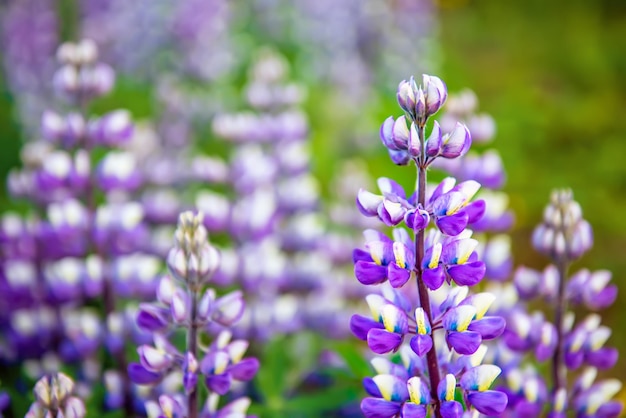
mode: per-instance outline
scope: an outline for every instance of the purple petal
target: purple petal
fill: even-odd
[[[591,365],[600,369],[608,369],[613,367],[617,361],[618,357],[618,350],[614,348],[610,347],[605,347],[591,352],[587,352],[585,355],[585,360]]]
[[[378,205],[382,204],[383,197],[372,193],[363,189],[360,189],[357,194],[356,203],[357,207],[361,213],[365,216],[371,217],[373,216],[377,216]]]
[[[408,151],[404,150],[397,151],[391,150],[389,150],[389,155],[391,159],[394,164],[402,166],[403,165],[407,165],[410,160],[411,159],[409,154]]]
[[[385,266],[381,266],[373,262],[369,262],[360,260],[355,264],[354,272],[357,280],[363,284],[368,285],[378,284],[384,282],[387,278],[387,269]]]
[[[583,362],[584,358],[584,353],[581,351],[572,352],[570,351],[566,351],[565,356],[565,363],[567,367],[568,368],[573,370],[581,366]]]
[[[360,249],[359,250],[358,248],[353,250],[353,263],[356,263],[355,264],[359,261],[366,261],[370,262],[373,261],[368,251]]]
[[[402,341],[402,335],[391,333],[383,329],[371,328],[367,335],[367,341],[368,345],[372,351],[378,354],[384,354],[396,350],[400,345]]]
[[[485,201],[481,199],[473,202],[464,207],[462,210],[468,214],[468,224],[472,224],[479,221],[483,216],[485,212],[486,206]]]
[[[383,397],[378,387],[374,381],[371,377],[365,377],[363,380],[363,385],[365,389],[368,394],[374,397],[381,398]]]
[[[617,401],[609,401],[600,406],[596,412],[598,418],[616,418],[620,416],[622,411],[623,406],[621,402]]]
[[[484,277],[486,269],[485,264],[480,261],[459,265],[455,265],[448,267],[447,271],[451,278],[459,285],[472,286],[478,283]]]
[[[453,347],[457,353],[461,354],[468,355],[475,353],[482,341],[481,335],[479,333],[470,331],[464,332],[450,332],[446,335],[446,339],[449,345]]]
[[[401,414],[401,418],[425,418],[427,413],[427,409],[426,405],[421,405],[415,404],[411,402],[406,402],[402,408]]]
[[[495,338],[501,335],[505,329],[506,323],[503,317],[497,316],[486,316],[481,319],[473,321],[469,324],[468,330],[478,332],[481,336],[483,340],[487,340]]]
[[[437,226],[443,234],[451,236],[455,236],[460,234],[466,227],[468,223],[468,215],[463,211],[447,216],[441,216],[437,218],[435,222]]]
[[[418,334],[413,337],[410,341],[410,347],[417,355],[421,357],[425,354],[431,349],[433,344],[432,339],[430,335],[424,335]]]
[[[424,269],[422,275],[422,279],[426,285],[430,290],[436,290],[440,288],[443,283],[445,279],[445,274],[443,266],[438,266],[433,269]]]
[[[386,177],[382,177],[377,180],[377,184],[380,190],[383,194],[385,196],[391,195],[399,197],[406,200],[406,194],[402,186],[393,180]]]
[[[444,401],[441,405],[441,410],[440,410],[442,418],[461,418],[463,414],[463,407],[459,402],[455,401]]]
[[[394,263],[390,263],[387,268],[387,274],[390,284],[395,288],[399,288],[403,286],[409,279],[411,274],[409,270],[399,267]]]
[[[252,357],[250,358],[246,358],[228,368],[228,371],[235,380],[242,381],[248,381],[252,379],[256,374],[259,368],[259,362],[256,358]]]
[[[362,400],[361,405],[361,410],[366,418],[391,418],[400,412],[401,407],[400,404],[388,401],[381,399],[368,397]]]
[[[380,137],[382,142],[386,148],[394,150],[398,150],[398,148],[393,141],[393,134],[394,118],[391,116],[385,120],[381,126],[380,131]]]
[[[233,291],[223,296],[216,301],[216,309],[213,311],[212,318],[220,324],[228,327],[239,321],[245,309],[245,302],[241,291]]]
[[[502,392],[492,390],[488,390],[483,392],[470,392],[468,395],[468,400],[470,404],[480,412],[486,415],[500,415],[506,407],[508,402],[507,396]]]
[[[441,129],[439,123],[435,121],[430,135],[427,140],[426,145],[426,152],[429,157],[434,157],[438,155],[440,151],[442,140],[442,134]]]
[[[157,382],[161,379],[161,375],[147,370],[140,364],[136,363],[130,363],[128,367],[128,373],[129,377],[134,383],[143,385],[148,384],[152,384]]]
[[[616,285],[609,285],[601,291],[597,293],[588,299],[586,303],[590,308],[595,309],[600,309],[605,308],[613,304],[616,299],[618,290]]]
[[[220,395],[224,395],[230,390],[231,382],[231,377],[229,373],[224,374],[207,376],[205,380],[206,385],[210,390],[219,394]]]
[[[370,318],[369,318],[356,314],[351,317],[350,324],[350,328],[353,334],[358,338],[364,341],[367,341],[367,335],[370,330],[374,328],[379,329],[383,329],[384,325]]]

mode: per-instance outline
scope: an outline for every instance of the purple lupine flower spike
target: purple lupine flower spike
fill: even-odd
[[[559,190],[552,193],[550,204],[545,209],[542,223],[534,231],[532,242],[536,249],[550,258],[553,263],[540,272],[521,266],[515,273],[513,290],[522,301],[508,312],[504,341],[508,348],[517,352],[533,351],[536,361],[548,362],[551,379],[545,379],[528,364],[523,372],[516,368],[505,371],[511,410],[518,416],[525,414],[541,414],[543,407],[542,403],[548,401],[547,417],[560,418],[574,414],[578,417],[589,417],[593,416],[616,417],[620,415],[623,407],[622,403],[610,400],[622,386],[618,380],[610,380],[594,383],[598,369],[609,369],[617,362],[618,349],[606,345],[611,335],[611,330],[601,324],[601,316],[595,313],[590,314],[577,321],[569,307],[582,305],[592,310],[597,311],[611,304],[616,298],[616,287],[610,284],[611,274],[602,270],[594,273],[584,269],[568,277],[568,271],[572,263],[592,246],[592,233],[588,222],[583,219],[580,205],[573,200],[572,192],[568,190]],[[553,315],[545,315],[540,312],[526,312],[525,301],[540,299],[552,307]]]
[[[179,381],[185,395],[161,394],[157,402],[151,401],[146,402],[146,409],[170,416],[213,416],[215,409],[211,395],[205,406],[201,406],[199,397],[200,385],[204,384],[213,395],[225,395],[230,391],[233,381],[250,381],[260,367],[257,358],[243,358],[249,344],[244,340],[231,340],[233,334],[225,329],[218,334],[211,345],[202,348],[199,343],[200,333],[218,324],[223,327],[230,327],[241,318],[244,305],[241,293],[236,291],[218,298],[215,290],[207,287],[218,268],[221,258],[220,254],[208,241],[208,235],[201,214],[185,212],[180,215],[175,235],[175,246],[169,252],[167,263],[174,279],[168,276],[163,277],[156,288],[157,304],[141,304],[137,318],[138,326],[153,334],[153,343],[138,347],[139,363],[130,363],[128,373],[132,381],[138,384],[157,386],[172,376]],[[187,335],[187,346],[181,353],[168,339],[173,330],[184,329]],[[231,409],[245,411],[249,402],[231,404]]]
[[[378,218],[383,224],[393,227],[393,238],[372,229],[365,230],[365,247],[353,251],[354,272],[358,281],[365,285],[380,285],[383,294],[371,294],[366,297],[372,316],[354,315],[350,322],[351,331],[377,354],[401,352],[406,369],[380,359],[372,363],[379,375],[363,380],[369,396],[361,402],[361,411],[368,417],[413,417],[460,418],[471,410],[495,416],[502,413],[507,405],[507,397],[502,391],[488,389],[500,372],[498,366],[480,365],[488,348],[482,342],[497,338],[504,332],[505,320],[498,316],[485,314],[496,297],[488,293],[467,296],[468,288],[481,281],[486,271],[485,263],[479,259],[477,251],[478,244],[467,227],[478,222],[486,211],[485,200],[471,200],[480,188],[479,182],[468,180],[458,184],[454,178],[447,178],[431,192],[426,191],[426,171],[429,165],[439,158],[453,159],[464,155],[472,144],[468,127],[459,123],[451,133],[444,135],[436,121],[429,138],[425,134],[426,121],[442,107],[448,97],[445,85],[438,77],[423,75],[421,87],[412,78],[399,84],[397,95],[398,102],[406,115],[385,120],[380,130],[380,136],[394,163],[403,165],[413,161],[418,169],[417,191],[409,196],[395,181],[387,178],[378,179],[380,195],[361,189],[356,200],[359,211],[365,216]],[[457,400],[458,377],[461,381],[462,403]],[[398,227],[404,223],[415,235],[411,238],[404,228]],[[408,285],[416,281],[417,295]],[[434,228],[427,230],[432,218]]]

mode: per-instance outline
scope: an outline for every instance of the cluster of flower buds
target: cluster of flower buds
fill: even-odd
[[[197,291],[204,286],[219,266],[220,256],[216,248],[210,245],[208,241],[208,233],[203,223],[203,215],[190,212],[185,212],[180,215],[178,226],[175,232],[175,242],[174,247],[170,251],[167,258],[168,266],[174,277],[179,280],[184,282],[192,290]]]
[[[387,178],[378,179],[381,196],[361,189],[357,197],[357,206],[364,215],[377,218],[387,226],[393,226],[393,240],[383,233],[372,230],[365,230],[365,249],[356,249],[353,254],[355,275],[360,282],[367,285],[382,285],[382,293],[366,296],[372,317],[353,315],[350,328],[357,337],[367,342],[371,350],[378,354],[401,351],[409,360],[408,371],[380,358],[374,365],[379,375],[364,382],[370,397],[362,401],[361,408],[367,417],[393,417],[398,415],[416,417],[462,417],[466,411],[475,411],[488,415],[497,415],[504,411],[508,400],[505,393],[488,389],[502,370],[497,366],[481,364],[488,348],[482,343],[500,336],[505,328],[504,318],[485,314],[496,297],[489,293],[468,294],[468,287],[477,284],[484,277],[486,268],[476,252],[477,243],[468,227],[480,221],[485,211],[485,201],[472,199],[481,187],[478,182],[470,180],[456,184],[455,178],[449,177],[427,192],[426,187],[426,169],[437,157],[456,158],[465,154],[471,143],[470,131],[460,122],[450,135],[443,135],[436,121],[431,136],[426,140],[424,129],[428,119],[442,107],[447,96],[445,85],[436,77],[424,75],[422,87],[417,87],[413,79],[401,83],[398,90],[398,102],[407,114],[395,120],[389,117],[383,124],[380,135],[394,162],[405,164],[412,160],[418,168],[417,190],[409,197],[395,181]]]
[[[589,250],[593,243],[593,236],[591,227],[587,221],[582,218],[582,211],[579,204],[573,198],[571,190],[559,190],[552,193],[551,201],[544,211],[543,223],[534,230],[532,242],[536,250],[554,260],[566,260],[573,261]]]
[[[591,227],[582,217],[582,211],[569,190],[554,191],[544,214],[544,222],[536,228],[533,238],[535,248],[549,257],[553,263],[540,272],[523,266],[516,270],[512,287],[513,297],[508,307],[501,304],[498,310],[507,320],[503,343],[496,357],[503,370],[505,387],[509,397],[509,409],[512,417],[538,416],[546,412],[546,403],[550,417],[559,418],[574,414],[578,417],[616,417],[621,415],[622,404],[610,399],[621,389],[621,383],[614,378],[595,383],[597,371],[611,368],[615,365],[618,355],[617,349],[605,345],[612,331],[601,323],[601,317],[594,312],[578,320],[568,306],[576,307],[581,305],[595,311],[610,306],[616,299],[617,287],[610,283],[611,273],[604,270],[593,272],[583,269],[568,278],[567,273],[570,264],[591,247]],[[527,352],[533,352],[532,362],[548,363],[552,378],[547,378],[530,364],[524,364],[522,355]],[[530,312],[526,303],[537,299],[541,300],[554,311],[546,314],[540,311]]]
[[[36,399],[25,416],[28,418],[81,418],[86,415],[86,410],[82,400],[72,395],[74,388],[74,382],[66,375],[62,373],[58,373],[51,375],[47,375],[41,378],[36,384],[34,388],[34,393]]]
[[[57,58],[61,65],[54,77],[54,86],[57,91],[75,103],[79,104],[83,101],[108,93],[114,84],[115,76],[112,68],[105,64],[98,62],[98,50],[94,41],[87,39],[76,43],[65,43],[57,50]]]
[[[214,289],[206,287],[219,265],[220,259],[219,252],[209,243],[206,229],[202,224],[202,215],[184,211],[180,216],[175,236],[175,245],[168,257],[168,264],[171,274],[178,282],[167,276],[161,279],[156,294],[159,303],[141,305],[137,317],[137,322],[140,328],[152,334],[153,344],[141,345],[138,349],[140,363],[131,363],[127,370],[132,381],[138,384],[152,386],[159,395],[158,402],[149,401],[146,406],[147,410],[168,416],[198,416],[198,382],[202,377],[206,386],[212,394],[201,414],[214,412],[218,401],[213,397],[226,395],[230,391],[233,381],[248,381],[254,377],[259,366],[257,358],[243,358],[249,344],[243,339],[232,340],[232,333],[224,328],[208,346],[200,346],[200,331],[209,332],[217,327],[230,328],[241,319],[245,307],[241,291],[235,291],[218,298]],[[188,344],[182,353],[167,338],[180,328],[186,331]],[[185,396],[172,396],[171,392],[159,393],[157,386],[172,378],[177,380],[176,392],[182,385]],[[225,407],[227,411],[239,409],[243,417],[249,401],[243,398],[235,406]]]

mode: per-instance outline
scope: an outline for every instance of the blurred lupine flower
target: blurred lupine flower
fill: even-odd
[[[477,284],[485,275],[485,264],[479,260],[475,250],[478,244],[466,227],[480,220],[485,211],[485,201],[470,201],[481,186],[477,181],[469,180],[456,185],[456,179],[449,177],[428,193],[426,189],[426,169],[438,158],[456,158],[465,155],[472,141],[468,129],[460,122],[450,135],[443,136],[436,121],[431,135],[427,139],[424,130],[427,120],[443,106],[448,93],[443,82],[436,77],[423,75],[423,86],[417,86],[413,78],[400,84],[397,96],[400,105],[407,114],[395,120],[388,117],[381,129],[381,138],[394,162],[404,164],[414,161],[418,169],[417,190],[408,198],[403,189],[391,179],[381,178],[378,183],[382,196],[360,189],[356,205],[364,215],[377,218],[388,226],[406,225],[415,235],[412,239],[404,228],[394,228],[392,239],[375,230],[365,230],[366,250],[354,250],[355,275],[361,283],[368,285],[384,284],[382,295],[372,294],[366,297],[372,316],[353,315],[350,328],[358,338],[365,340],[372,351],[378,354],[401,351],[405,357],[412,357],[408,374],[401,368],[378,360],[374,366],[380,374],[372,379],[366,377],[364,384],[371,397],[362,400],[361,408],[366,417],[425,416],[431,411],[432,416],[449,418],[464,416],[465,410],[494,415],[502,413],[507,405],[507,397],[503,392],[488,390],[502,370],[495,365],[480,365],[487,350],[482,341],[497,338],[505,328],[504,318],[497,316],[484,316],[496,297],[489,293],[468,294],[468,287]],[[417,283],[417,294],[405,285],[414,278]],[[426,232],[432,218],[435,227]],[[460,381],[460,398],[455,394]],[[452,282],[457,286],[443,286]]]
[[[0,281],[7,296],[1,322],[8,346],[2,353],[2,358],[12,362],[45,357],[54,353],[63,363],[80,367],[80,378],[77,382],[81,395],[87,397],[104,373],[94,360],[103,346],[113,358],[115,366],[126,371],[125,345],[130,337],[142,342],[142,336],[132,327],[127,314],[117,300],[121,297],[142,299],[154,292],[160,262],[145,253],[150,250],[148,229],[143,221],[144,211],[140,204],[129,201],[129,192],[137,188],[141,180],[135,168],[133,155],[113,149],[128,142],[134,130],[128,111],[117,110],[99,117],[87,117],[87,108],[91,100],[112,89],[114,75],[110,67],[98,61],[98,52],[94,41],[85,41],[64,44],[58,49],[57,58],[61,65],[54,75],[54,87],[71,105],[62,114],[48,109],[41,117],[42,141],[30,143],[22,152],[24,167],[8,176],[9,189],[14,195],[32,201],[34,214],[24,223],[8,216],[1,226],[0,248],[2,252]],[[125,409],[127,414],[133,414],[132,391],[126,374],[119,374],[122,383],[110,397],[121,396],[122,404],[107,403],[108,407]],[[83,306],[101,297],[104,314]],[[107,152],[97,165],[95,147]]]
[[[200,214],[195,215],[191,212],[185,212],[180,215],[175,235],[175,244],[168,256],[168,267],[174,279],[166,276],[160,280],[156,293],[159,303],[141,305],[137,317],[137,324],[146,331],[152,333],[154,346],[147,344],[138,347],[139,363],[131,363],[128,368],[130,379],[137,384],[155,386],[174,373],[183,372],[177,390],[183,389],[185,395],[180,397],[161,394],[158,405],[150,401],[146,406],[149,414],[160,414],[159,410],[166,415],[180,416],[213,416],[217,403],[213,396],[223,396],[229,392],[233,381],[248,381],[254,377],[259,366],[257,358],[243,358],[249,343],[241,339],[232,340],[232,333],[225,329],[218,333],[210,346],[200,346],[201,331],[207,332],[218,325],[228,329],[241,319],[244,309],[244,304],[240,290],[218,298],[214,289],[206,287],[220,264],[219,252],[207,241],[208,235]],[[185,350],[181,353],[168,339],[177,328],[186,330],[187,344]],[[198,382],[201,378],[212,395],[202,409],[198,405]],[[244,414],[250,401],[239,401],[246,404],[244,408],[232,407]]]
[[[52,375],[46,375],[39,380],[34,387],[35,401],[31,406],[25,417],[32,418],[56,417],[81,418],[86,415],[86,410],[82,400],[72,395],[74,388],[74,382],[69,377],[62,373],[57,373]]]
[[[541,362],[549,361],[551,376],[551,385],[546,384],[547,379],[529,365],[521,368],[522,357],[518,356],[516,363],[505,368],[505,379],[512,416],[535,416],[546,412],[545,403],[549,405],[548,416],[555,418],[569,416],[572,412],[578,417],[616,417],[621,414],[622,404],[610,399],[621,389],[621,383],[615,379],[594,384],[597,369],[607,369],[613,367],[619,357],[617,349],[605,345],[611,334],[611,329],[601,325],[601,317],[596,314],[591,314],[577,322],[573,312],[568,310],[568,305],[584,305],[593,311],[605,308],[615,301],[617,289],[610,282],[611,274],[606,271],[590,272],[584,269],[568,278],[567,273],[570,265],[593,245],[591,227],[582,217],[582,210],[568,189],[553,192],[550,203],[545,210],[543,223],[537,227],[533,235],[533,244],[537,250],[548,256],[554,263],[541,272],[522,266],[515,273],[513,289],[521,300],[513,307],[498,309],[508,318],[503,340],[508,348],[519,353],[534,350],[534,360]],[[539,298],[553,307],[553,318],[547,319],[542,312],[527,313],[524,301],[530,301]],[[575,380],[568,376],[585,366]]]

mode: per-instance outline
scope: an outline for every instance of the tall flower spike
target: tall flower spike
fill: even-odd
[[[438,123],[434,123],[432,134],[426,140],[425,129],[427,120],[443,106],[448,95],[445,85],[438,77],[423,75],[421,87],[412,78],[399,84],[397,95],[398,102],[406,115],[385,120],[380,130],[380,136],[394,163],[402,165],[414,161],[418,169],[417,189],[409,196],[393,179],[379,178],[380,196],[362,189],[357,195],[357,207],[363,215],[377,218],[385,225],[395,227],[392,240],[386,234],[373,230],[365,231],[365,248],[353,251],[354,270],[357,280],[364,285],[381,285],[382,295],[371,294],[366,297],[372,316],[353,315],[350,324],[351,329],[358,338],[366,341],[373,352],[380,354],[399,351],[406,360],[407,369],[400,369],[378,360],[374,365],[378,376],[364,379],[364,385],[370,396],[362,401],[361,408],[366,417],[390,417],[399,415],[407,417],[461,418],[465,408],[488,414],[500,414],[504,409],[508,400],[503,392],[488,390],[500,369],[495,366],[481,365],[486,349],[481,342],[498,337],[504,330],[504,320],[499,316],[484,315],[495,298],[485,293],[467,297],[467,287],[478,283],[485,274],[485,264],[478,259],[477,242],[466,227],[479,221],[485,211],[485,201],[470,201],[480,187],[480,183],[469,180],[456,185],[456,179],[448,178],[426,196],[426,176],[428,166],[439,157],[452,159],[464,155],[472,142],[467,127],[459,123],[450,134],[443,134]],[[463,374],[460,394],[466,403],[457,401],[457,375]],[[403,223],[414,233],[412,238],[399,226]],[[426,234],[431,217],[437,230],[433,228]],[[453,281],[461,287],[444,285]]]
[[[543,222],[534,231],[532,242],[536,249],[550,258],[552,263],[542,273],[522,266],[516,271],[514,285],[521,300],[541,299],[554,309],[548,320],[539,311],[529,315],[523,311],[524,304],[520,303],[509,313],[504,340],[508,348],[520,352],[533,350],[535,359],[549,362],[550,379],[543,379],[535,370],[533,379],[525,378],[528,382],[521,387],[518,369],[506,370],[508,386],[511,393],[511,409],[521,415],[522,411],[539,414],[546,398],[550,399],[548,417],[559,418],[574,414],[578,417],[600,416],[605,417],[617,417],[622,413],[622,403],[611,400],[621,385],[618,381],[611,380],[594,384],[596,368],[605,369],[613,367],[617,360],[618,352],[615,348],[605,346],[611,335],[611,329],[601,325],[601,317],[597,314],[591,314],[576,322],[573,312],[569,311],[569,305],[583,305],[595,311],[608,306],[615,300],[616,288],[609,284],[611,274],[606,271],[590,272],[584,269],[570,276],[568,272],[572,263],[591,247],[592,239],[591,226],[583,219],[580,205],[574,200],[571,190],[557,190],[552,193],[549,204],[544,211]],[[572,378],[582,366],[586,366],[576,379]]]
[[[127,369],[131,380],[138,384],[156,386],[172,379],[177,382],[177,389],[182,389],[185,394],[172,396],[164,393],[159,397],[158,404],[152,401],[146,403],[146,409],[162,412],[166,416],[187,416],[193,418],[201,416],[214,416],[216,408],[214,396],[228,394],[234,381],[250,381],[260,366],[256,358],[243,358],[249,342],[242,340],[231,341],[232,333],[226,329],[220,332],[209,346],[200,346],[201,331],[223,327],[228,328],[241,318],[244,307],[241,292],[235,291],[218,298],[214,289],[206,287],[219,265],[220,257],[218,252],[208,241],[208,234],[202,222],[202,215],[184,211],[179,217],[174,246],[168,256],[168,265],[177,282],[166,276],[162,279],[156,290],[157,304],[145,304],[141,306],[137,318],[138,325],[145,330],[152,333],[154,346],[146,344],[138,347],[139,363],[131,363]],[[167,333],[178,328],[186,331],[186,348],[181,352],[168,340]],[[249,402],[240,398],[221,411],[235,410],[238,404],[244,412]],[[200,402],[201,384],[206,386],[211,394],[204,408]]]

